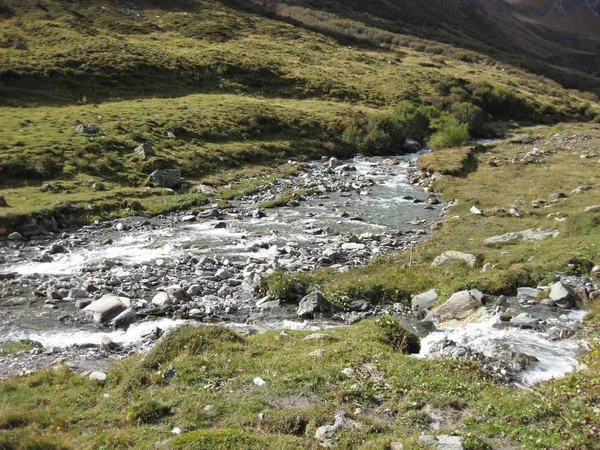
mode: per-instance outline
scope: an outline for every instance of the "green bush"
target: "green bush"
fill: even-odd
[[[158,423],[164,417],[170,415],[171,411],[171,407],[169,406],[154,400],[145,400],[132,405],[129,413],[132,420],[138,423],[147,424]]]
[[[483,133],[485,116],[483,110],[479,107],[468,102],[460,102],[452,105],[450,111],[455,118],[460,122],[467,124],[467,128],[470,135],[475,136],[481,136]]]
[[[467,124],[460,122],[453,116],[448,115],[444,115],[439,118],[433,120],[431,125],[436,131],[431,137],[428,142],[433,149],[458,147],[465,144],[470,138]]]

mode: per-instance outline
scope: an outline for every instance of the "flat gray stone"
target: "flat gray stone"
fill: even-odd
[[[475,255],[450,250],[443,253],[439,256],[435,258],[432,264],[432,267],[437,267],[446,263],[450,261],[454,261],[456,260],[465,262],[470,268],[474,268],[476,263],[476,259]]]
[[[501,235],[490,237],[484,240],[484,245],[490,246],[495,245],[500,245],[513,242],[522,241],[541,241],[552,237],[556,237],[561,233],[557,230],[535,229],[528,229],[516,232],[511,232]]]
[[[118,296],[108,294],[93,302],[81,311],[92,316],[94,321],[100,323],[104,323],[114,318],[127,308],[127,307]]]

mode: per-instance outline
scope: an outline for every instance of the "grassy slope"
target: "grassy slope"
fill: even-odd
[[[193,182],[225,169],[265,161],[347,153],[340,143],[343,126],[361,117],[391,108],[402,100],[427,101],[448,107],[470,87],[486,83],[514,91],[528,102],[537,117],[593,118],[596,110],[576,92],[566,91],[557,84],[513,68],[498,68],[494,61],[476,54],[466,55],[448,46],[437,46],[432,54],[404,45],[382,48],[348,48],[328,37],[270,19],[229,8],[218,2],[200,1],[169,3],[170,9],[160,9],[149,2],[134,10],[118,8],[111,2],[26,1],[5,1],[14,14],[0,21],[2,66],[0,72],[1,121],[0,138],[0,194],[8,198],[10,207],[0,210],[5,229],[28,215],[53,210],[56,200],[96,204],[88,219],[119,208],[122,198],[145,197],[154,192],[141,188],[152,169],[179,166]],[[141,163],[131,152],[141,142],[152,142],[158,157]],[[70,127],[82,122],[99,124],[102,131],[99,136],[76,135]],[[39,186],[46,181],[62,182],[71,195],[39,192]],[[203,199],[172,197],[165,209],[203,203]],[[108,189],[100,195],[83,182],[91,177],[104,182]],[[161,210],[149,201],[143,205],[153,213]],[[86,211],[83,205],[73,209],[80,215]],[[167,132],[173,132],[177,139],[168,139]],[[20,42],[27,50],[14,49]]]

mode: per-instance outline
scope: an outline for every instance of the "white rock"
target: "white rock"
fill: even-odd
[[[473,214],[478,215],[482,215],[482,211],[475,206],[474,205],[470,208],[470,212]]]
[[[107,376],[104,372],[96,371],[94,372],[93,372],[89,375],[89,379],[95,381],[104,382],[107,380]]]
[[[255,377],[257,378],[254,378],[253,383],[257,386],[261,386],[266,385],[266,381],[259,377]]]

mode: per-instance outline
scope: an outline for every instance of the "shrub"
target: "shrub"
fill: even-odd
[[[129,412],[131,419],[139,423],[148,424],[157,423],[164,417],[170,415],[172,409],[169,406],[154,400],[146,400],[133,404]]]
[[[431,125],[436,131],[431,137],[428,142],[432,148],[449,148],[461,146],[467,142],[470,138],[467,124],[459,122],[454,116],[448,115],[444,115],[439,118],[433,120]]]
[[[451,111],[452,115],[460,122],[467,124],[467,128],[470,135],[475,136],[480,136],[483,134],[484,120],[484,114],[482,109],[477,106],[467,102],[452,104]]]

